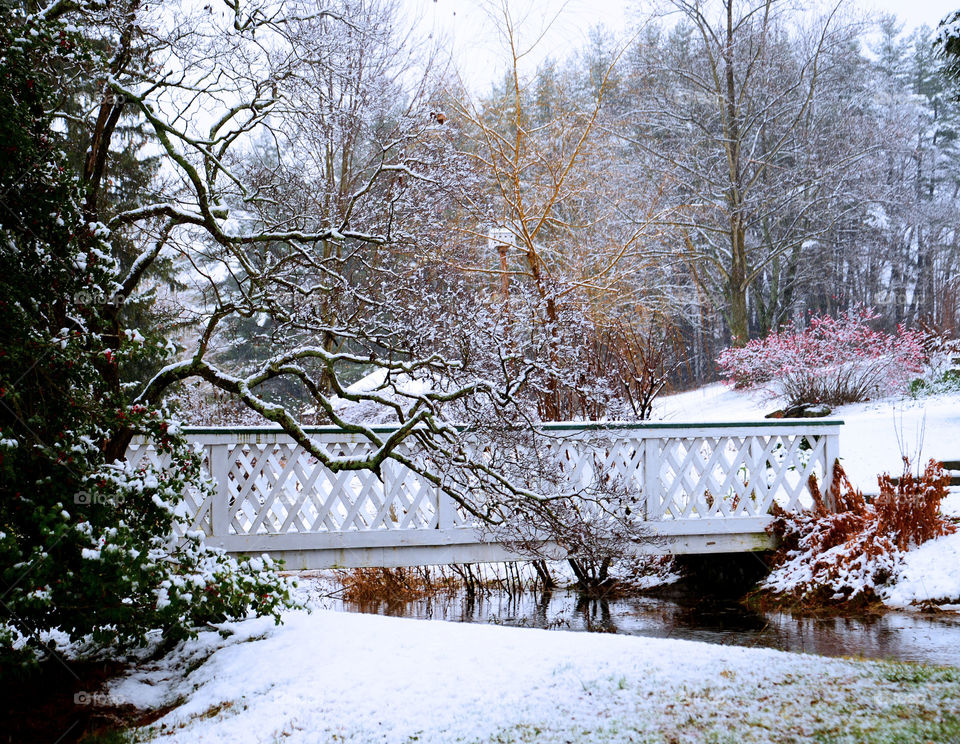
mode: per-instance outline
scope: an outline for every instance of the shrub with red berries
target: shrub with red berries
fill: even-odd
[[[821,403],[835,405],[866,400],[899,392],[922,371],[925,358],[920,333],[900,326],[895,334],[874,330],[870,325],[879,315],[859,307],[835,318],[825,315],[811,317],[806,328],[792,326],[750,342],[745,347],[724,349],[717,359],[718,368],[728,382],[740,388],[763,389],[793,405]]]

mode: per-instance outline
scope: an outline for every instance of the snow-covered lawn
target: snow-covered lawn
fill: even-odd
[[[144,666],[111,687],[111,698],[147,707],[182,702],[141,734],[159,742],[357,742],[756,742],[825,740],[838,742],[887,741],[949,741],[960,734],[960,670],[847,661],[773,651],[658,639],[413,620],[322,611],[291,613],[280,629],[263,619],[229,625],[234,634],[225,639],[210,631],[153,665]]]

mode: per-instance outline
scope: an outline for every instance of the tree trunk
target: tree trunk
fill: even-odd
[[[749,316],[747,300],[747,271],[745,245],[745,236],[739,212],[735,212],[731,218],[731,264],[727,286],[728,320],[732,338],[732,342],[735,347],[742,347],[747,343],[749,336]]]

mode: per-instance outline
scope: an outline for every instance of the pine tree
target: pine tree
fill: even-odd
[[[956,84],[960,79],[960,9],[944,17],[939,24],[933,46],[943,62],[943,73]]]

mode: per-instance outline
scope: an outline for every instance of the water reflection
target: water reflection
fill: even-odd
[[[906,660],[960,666],[960,615],[918,615],[914,613],[897,612],[876,616],[813,618],[780,613],[758,613],[745,608],[732,600],[713,598],[666,599],[649,597],[635,597],[611,600],[589,600],[573,592],[556,591],[550,594],[511,595],[499,592],[479,597],[460,595],[433,597],[412,601],[340,602],[342,610],[415,618],[593,632],[604,632],[700,641],[709,643],[772,648],[823,655]]]

